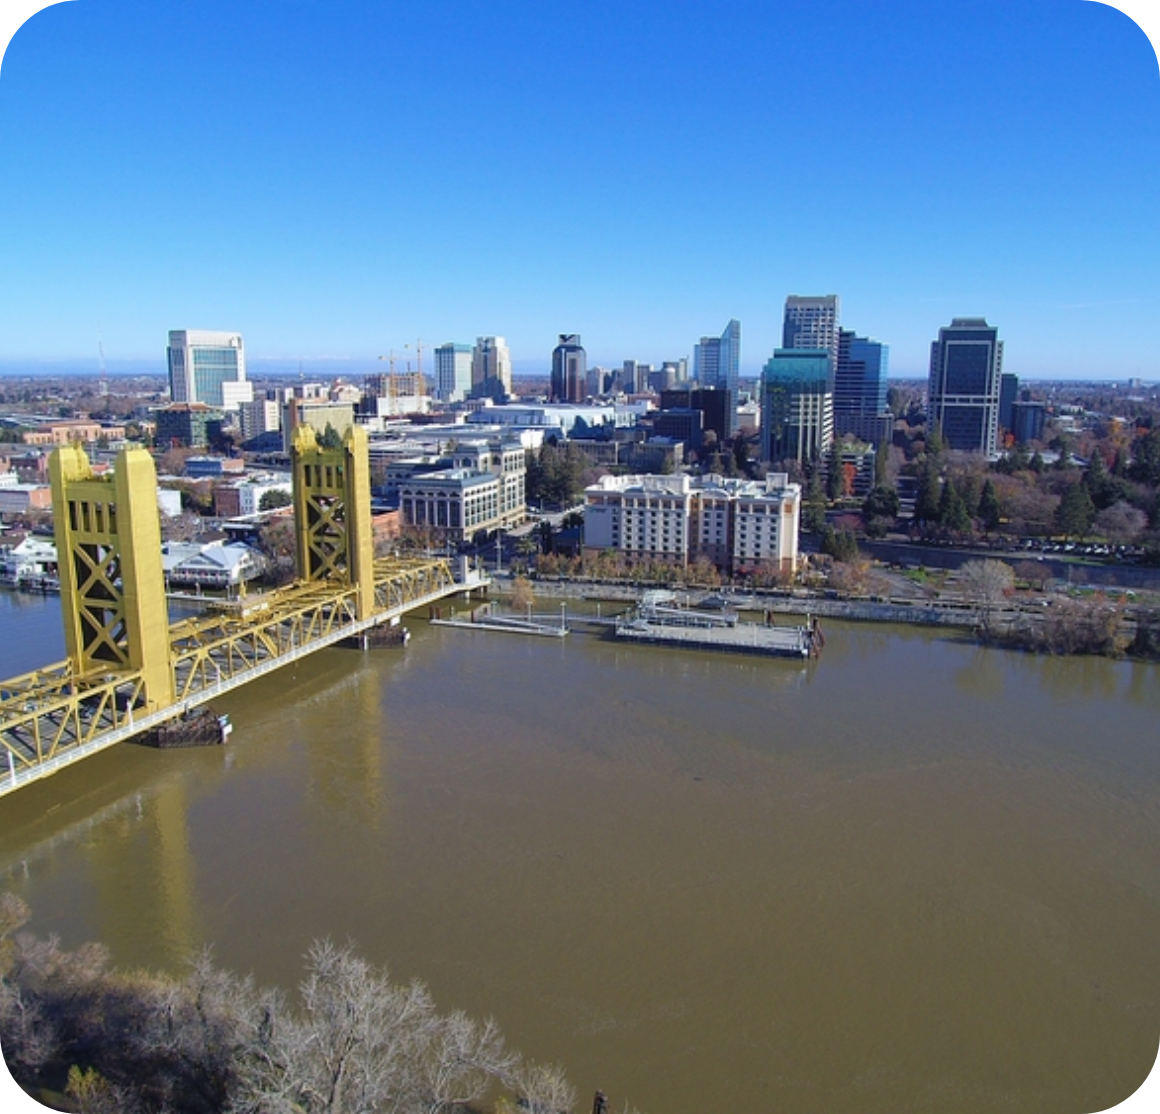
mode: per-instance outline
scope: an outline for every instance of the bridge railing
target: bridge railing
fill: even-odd
[[[49,762],[65,752],[91,744],[105,735],[134,725],[134,712],[143,702],[143,678],[141,672],[118,672],[91,676],[58,676],[38,689],[29,689],[6,697],[0,705],[0,741],[9,775]],[[5,682],[5,693],[11,682]]]
[[[123,671],[73,675],[67,660],[0,683],[0,790],[0,794],[72,761],[158,724],[288,662],[401,614],[409,608],[477,583],[457,585],[446,560],[416,558],[387,558],[375,563],[375,613],[369,618],[358,618],[358,589],[334,580],[299,584],[264,595],[244,612],[197,617],[173,624],[170,629],[170,661],[173,672],[175,701],[166,708],[149,710],[142,672]]]

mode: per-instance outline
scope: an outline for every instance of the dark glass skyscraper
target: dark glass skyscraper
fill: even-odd
[[[587,380],[586,353],[580,342],[580,334],[559,334],[559,342],[552,355],[552,366],[550,387],[551,401],[558,402],[583,402],[586,397]]]
[[[951,326],[940,328],[938,339],[932,343],[928,392],[928,426],[938,429],[949,448],[965,451],[979,451],[989,455],[996,451],[1002,366],[1002,343],[998,339],[998,329],[988,325],[985,318],[952,318]]]
[[[852,414],[863,416],[880,415],[886,408],[886,399],[889,349],[887,345],[868,337],[859,337],[851,330],[841,329],[839,333],[838,357],[834,391],[835,422],[839,421],[839,415]]]
[[[887,345],[868,337],[859,337],[851,330],[839,329],[833,403],[835,435],[852,434],[862,440],[882,447],[889,440],[893,423],[886,406],[886,400],[889,350]]]

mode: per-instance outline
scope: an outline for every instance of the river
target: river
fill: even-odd
[[[542,640],[434,627],[414,617],[406,649],[324,651],[224,699],[236,729],[228,747],[162,752],[125,744],[0,801],[0,883],[31,903],[36,932],[105,941],[118,964],[177,968],[188,952],[210,941],[221,964],[291,988],[313,937],[349,938],[402,979],[425,979],[441,1008],[495,1016],[513,1047],[565,1066],[586,1110],[596,1087],[651,1114],[718,1112],[1089,1112],[1123,1100],[1151,1069],[1160,1030],[1160,668],[1094,659],[1055,659],[984,649],[947,632],[829,622],[820,662],[792,662],[619,645],[585,634]],[[58,601],[0,593],[0,677],[62,657]]]

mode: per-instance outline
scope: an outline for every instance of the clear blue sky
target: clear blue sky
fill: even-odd
[[[785,295],[839,293],[844,325],[890,343],[893,374],[925,374],[930,340],[953,315],[986,315],[1006,342],[1006,368],[1023,376],[1160,376],[1160,69],[1147,35],[1120,10],[1087,0],[776,0],[663,3],[443,0],[327,3],[298,0],[76,0],[39,11],[14,35],[0,72],[0,360],[96,358],[98,327],[109,362],[149,357],[162,369],[167,330],[186,327],[241,330],[251,359],[346,357],[360,374],[387,349],[503,334],[523,371],[546,366],[558,332],[580,332],[592,363],[689,357],[698,338],[741,319],[743,374],[754,374],[778,343]]]

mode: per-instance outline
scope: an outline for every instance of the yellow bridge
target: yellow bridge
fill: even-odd
[[[50,462],[67,660],[0,683],[1,796],[138,733],[157,726],[240,685],[324,647],[366,634],[373,627],[396,622],[403,612],[487,583],[478,573],[456,582],[446,559],[374,558],[370,518],[370,486],[366,434],[356,426],[339,449],[321,449],[309,427],[296,429],[292,449],[298,580],[294,585],[261,596],[229,613],[168,623],[153,461],[144,449],[121,452],[111,478],[95,476],[82,449],[72,446],[56,449]]]

